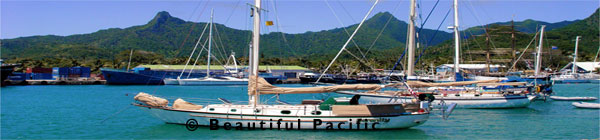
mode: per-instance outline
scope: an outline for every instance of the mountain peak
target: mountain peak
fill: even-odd
[[[162,12],[158,12],[154,18],[154,20],[164,20],[168,19],[172,17],[167,11],[160,11]]]
[[[389,20],[387,19],[394,16],[390,13],[386,11],[387,12],[379,12],[369,19],[369,20],[373,20],[380,21],[382,20],[385,21]]]
[[[382,16],[385,17],[392,16],[392,14],[387,11],[383,12],[379,12],[372,17],[378,17]]]
[[[390,20],[394,22],[398,22],[405,23],[401,21],[400,21],[390,13],[386,11],[387,12],[380,12],[376,14],[372,17],[368,19],[365,23],[368,24],[373,24],[370,26],[383,26],[391,17],[392,19]]]
[[[162,12],[158,12],[154,18],[150,21],[149,21],[148,25],[154,27],[152,28],[157,28],[164,24],[174,23],[176,24],[180,24],[186,22],[178,18],[171,16],[168,12],[164,11],[160,11]]]

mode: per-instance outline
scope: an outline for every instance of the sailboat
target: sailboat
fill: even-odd
[[[183,79],[179,77],[176,79],[178,84],[181,85],[244,85],[248,84],[248,79],[236,78],[237,77],[227,76],[219,76],[211,77],[210,71],[211,63],[211,57],[212,57],[211,53],[212,39],[213,17],[213,12],[211,12],[209,32],[208,43],[207,63],[208,63],[206,71],[206,77],[202,78],[187,78]]]
[[[595,74],[591,73],[579,73],[577,63],[577,59],[578,43],[580,39],[581,36],[576,36],[575,47],[574,53],[573,56],[573,60],[571,64],[571,69],[570,73],[566,72],[562,73],[563,74],[553,76],[551,79],[557,83],[590,83],[596,79],[600,79],[600,75]]]
[[[374,84],[341,85],[318,87],[294,88],[284,88],[271,85],[259,76],[259,48],[260,26],[261,0],[255,0],[253,7],[254,24],[253,29],[253,39],[250,52],[249,77],[248,88],[249,104],[234,104],[225,99],[220,99],[224,104],[196,105],[180,99],[175,100],[172,106],[168,106],[168,100],[143,93],[136,95],[134,104],[154,116],[168,123],[181,124],[195,128],[200,125],[217,129],[221,127],[225,128],[233,126],[237,128],[246,128],[250,129],[259,127],[263,129],[281,129],[285,128],[290,129],[360,129],[365,130],[407,128],[423,124],[429,119],[429,103],[417,100],[410,103],[396,104],[358,104],[359,96],[335,98],[330,98],[325,101],[317,100],[304,100],[302,104],[296,105],[285,104],[277,105],[261,104],[260,95],[270,94],[280,95],[306,93],[322,93],[346,90],[379,90],[383,86]],[[364,21],[364,19],[354,32],[356,33]],[[377,0],[369,12],[373,10],[378,1]]]
[[[459,66],[460,52],[460,40],[458,18],[458,0],[454,0],[454,26],[450,27],[454,30],[455,43],[454,70],[455,75],[453,81],[455,82],[433,83],[428,83],[417,81],[406,81],[407,85],[411,87],[420,87],[423,89],[417,89],[424,99],[427,94],[434,95],[429,99],[438,99],[432,101],[434,107],[443,106],[446,104],[457,103],[456,108],[512,108],[527,107],[536,96],[529,97],[526,95],[528,88],[523,86],[527,83],[520,82],[498,83],[499,80],[468,81],[461,75]],[[341,91],[337,93],[352,95],[358,95],[363,96],[363,101],[367,102],[387,104],[388,103],[401,103],[408,102],[414,98],[405,95],[411,90],[402,89],[397,91],[377,92],[359,92]],[[410,52],[412,45],[409,37],[409,58],[407,76],[411,76],[412,70]],[[411,20],[413,20],[414,8],[417,7],[411,4]],[[410,32],[414,26],[409,26],[409,36],[414,36]],[[411,3],[415,3],[416,0],[411,0]],[[478,84],[475,86],[470,86],[474,84]]]

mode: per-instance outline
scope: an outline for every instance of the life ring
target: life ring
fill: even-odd
[[[534,87],[536,88],[536,92],[540,92],[541,90],[539,86]]]

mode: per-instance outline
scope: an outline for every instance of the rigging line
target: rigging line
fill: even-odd
[[[118,114],[119,114],[124,111],[130,108],[131,107],[133,106],[131,105],[127,105],[126,107],[113,114],[106,118],[101,121],[100,120],[100,124],[101,124],[107,120],[113,117]]]
[[[440,0],[437,0],[432,9],[427,16],[420,26],[421,28],[420,27],[417,33],[420,33],[424,26],[427,22],[433,12],[436,8]],[[419,16],[422,20],[420,12],[419,15]],[[442,22],[443,24],[443,21]],[[439,31],[439,28],[438,29]]]
[[[220,48],[223,50],[216,49],[220,51],[221,59],[224,60],[225,60],[225,56],[227,56],[227,53],[225,49],[225,45],[222,41],[222,36],[221,38],[220,33],[216,25],[214,25],[215,30],[217,35],[216,38],[220,44],[219,46],[218,44],[218,48]],[[217,45],[216,41],[215,44],[216,45]]]
[[[232,16],[235,12],[235,9],[236,11],[238,6],[239,8],[239,5],[241,1],[242,0],[238,0],[236,4],[235,5],[234,9],[230,11],[232,12],[231,13],[228,17],[223,25],[226,25]]]
[[[187,78],[189,78],[194,69],[195,68],[198,61],[202,53],[205,49],[205,47],[208,41],[208,39],[205,39],[205,41],[202,45],[202,47],[195,60],[192,67],[188,73]]]
[[[376,43],[382,34],[383,32],[387,27],[393,17],[393,13],[388,19],[383,27],[375,39],[369,47],[365,53],[365,55],[369,55],[368,54],[373,47]],[[401,1],[394,7],[393,11],[394,13],[397,12],[398,7],[401,5],[402,1]],[[365,59],[367,58],[362,58]]]
[[[594,57],[594,62],[593,60],[594,64],[596,64],[598,56],[600,53],[600,45],[597,52],[597,53]],[[596,69],[592,69],[591,71],[590,69],[590,73],[594,73],[592,72]]]
[[[467,6],[470,6],[470,8],[466,8],[470,10],[472,15],[474,15],[476,20],[482,28],[486,29],[488,25],[483,25],[481,21],[480,22],[478,14],[474,12],[474,7],[470,1]],[[496,49],[495,43],[494,42],[491,38],[491,36],[489,36],[489,32],[486,30],[484,30],[485,33],[488,37],[493,48]]]
[[[472,39],[474,40],[473,43],[474,41],[478,48],[479,46],[479,49],[484,50],[484,49],[481,44],[477,41],[477,38]],[[468,32],[471,36],[475,36],[474,35],[471,31],[466,31],[466,30],[463,32]],[[488,38],[489,40],[489,37]]]
[[[524,54],[526,54],[527,49],[528,49],[533,42],[535,42],[535,41],[537,37],[540,32],[539,30],[533,37],[533,38],[523,51],[519,56],[513,63],[511,67],[508,71],[509,73],[516,65],[516,64],[521,58]]]
[[[464,39],[464,45],[462,46],[466,47],[467,50],[470,50],[469,45],[470,47],[469,41],[468,43],[468,39]],[[468,56],[470,61],[473,61],[473,58],[471,54],[469,53],[467,53]],[[475,40],[474,42],[476,42]]]
[[[368,61],[365,61],[361,59],[357,56],[352,53],[348,50],[344,50],[347,52],[352,56],[357,59],[362,63],[370,68],[371,68],[371,70],[375,71],[375,68],[373,67],[372,66],[369,62],[368,64]]]
[[[352,21],[352,23],[355,23],[356,21],[348,11],[343,5],[340,0],[337,1],[338,5],[340,5],[341,8],[342,6],[343,11],[349,16]]]
[[[216,29],[216,24],[215,27],[214,27],[217,33],[216,32],[217,36],[216,35],[215,40],[217,41],[213,42],[215,47],[217,50],[219,54],[220,55],[211,54],[211,57],[219,64],[223,66],[224,66],[223,60],[227,59],[224,57],[227,56],[227,55],[224,48],[225,48],[225,46],[222,42],[222,40],[220,46],[218,43],[221,39],[220,35]],[[219,56],[222,58],[217,58],[217,56]],[[222,52],[219,48],[223,49]]]
[[[338,16],[330,5],[327,0],[324,0],[324,1],[330,10],[334,15],[344,31],[349,37],[350,35],[350,34],[347,30],[345,25],[343,24]],[[365,53],[362,52],[359,46],[354,40],[353,38],[352,41],[352,42],[361,54],[363,57],[363,58],[365,57]]]
[[[181,49],[182,49],[185,43],[189,37],[192,33],[194,29],[197,24],[193,23],[192,22],[191,27],[188,33],[184,39],[181,44],[176,51],[177,52],[174,57],[176,57],[181,53]],[[204,12],[208,3],[211,1],[209,0],[205,3],[205,4],[201,11],[201,12],[198,16],[202,15]]]
[[[251,31],[247,31],[249,30],[249,22],[247,22],[253,18],[245,18],[245,29],[246,30],[242,31],[246,33],[246,39],[242,45],[247,47],[242,47],[242,57],[248,57],[249,59],[249,49],[250,39],[252,38]],[[250,9],[250,5],[246,6],[244,7],[246,7],[246,11],[249,11]],[[247,43],[249,44],[244,44]]]
[[[218,49],[220,48],[218,47],[222,47],[221,48],[223,47],[218,45],[217,41],[213,41],[215,42],[210,42],[208,43],[213,43],[216,50],[220,52],[216,52],[217,53],[221,52],[219,53],[222,55],[220,55],[223,60],[224,58],[225,59],[222,54],[224,53],[219,51],[222,51]],[[223,64],[221,60],[221,59],[217,58],[217,55],[213,54],[209,54],[209,57],[214,58],[215,61],[219,64],[223,65]],[[218,39],[213,39],[216,40]]]
[[[276,8],[276,2],[277,1],[273,0],[273,2],[271,2],[271,6],[272,6],[275,13],[276,31],[277,32],[278,32],[282,35],[283,45],[281,45],[281,39],[279,42],[279,46],[283,46],[281,47],[277,47],[278,49],[279,56],[283,56],[283,50],[285,46],[289,47],[289,45],[287,45],[287,42],[284,35],[281,31],[281,27],[279,23],[279,19],[278,14]],[[280,60],[279,62],[277,62],[278,65],[282,63]],[[291,51],[291,46],[290,49]]]
[[[373,10],[379,1],[380,0],[376,0],[373,5],[368,12],[364,17],[363,19],[357,27],[353,33],[346,42],[341,49],[330,63],[322,73],[316,81],[315,83],[318,83],[320,79],[321,79],[324,74],[325,73],[327,72],[331,65],[332,65],[342,52],[342,51],[346,49],[346,47],[350,41],[351,41],[354,36],[358,31],[363,24],[365,20],[366,20]]]
[[[423,54],[427,49],[437,34],[440,30],[440,29],[448,17],[448,16],[452,10],[452,8],[448,9],[448,12],[446,12],[446,16],[444,16],[444,18],[441,23],[440,23],[435,31],[427,43],[423,48],[423,49],[419,54],[419,56],[415,62],[415,64],[417,64],[423,55]],[[433,8],[427,17],[426,19],[425,17],[425,21],[426,23],[429,18],[429,17],[437,5],[439,1],[440,0],[438,0],[433,7]],[[420,33],[422,31],[420,30],[424,28],[418,28]],[[423,25],[420,26],[423,27]]]
[[[186,62],[186,64],[183,69],[178,78],[181,77],[187,68],[187,67],[197,48],[197,47],[199,44],[204,34],[206,29],[207,29],[208,25],[209,24],[206,24],[202,32],[195,45],[193,50],[188,58]]]
[[[365,65],[371,69],[373,71],[375,71],[375,69],[367,60],[366,62],[360,59],[360,58],[349,51],[348,50],[344,50],[349,54],[355,58],[359,60],[359,62],[363,63]],[[384,83],[383,79],[380,79],[380,82],[383,83]]]
[[[277,5],[276,0],[273,0],[272,5],[273,5],[273,9],[275,14],[275,18],[277,27],[277,31],[280,32],[281,35],[285,45],[290,48],[292,55],[295,57],[299,56],[296,52],[296,50],[291,50],[294,48],[290,46],[288,41],[285,36],[285,32],[284,34],[283,29],[281,26],[278,15]],[[283,57],[283,54],[279,54],[282,55]]]
[[[261,30],[265,35],[271,32],[266,24],[261,24],[259,21],[259,24],[263,30]],[[261,21],[268,21],[269,17],[269,15],[266,11],[265,14],[262,14],[261,19],[262,17]],[[264,7],[260,7],[262,8],[260,9],[269,10],[269,3],[268,5],[269,1],[267,0],[265,1],[265,5]]]
[[[406,67],[405,64],[408,63],[408,58],[404,58],[403,56],[404,56],[407,51],[408,53],[408,42],[410,34],[411,33],[407,31],[409,30],[407,30],[405,38],[405,49],[403,53],[403,55],[401,55],[401,58],[405,60],[402,61],[406,63],[403,63],[403,67]],[[406,29],[409,29],[410,27],[410,26],[408,23],[406,26]]]
[[[398,64],[401,64],[400,66],[403,71],[404,69],[403,65],[405,65],[400,63],[402,62],[401,61],[405,55],[407,51],[408,47],[405,47],[404,51],[400,57],[401,58],[398,58],[394,65],[392,69],[392,71],[390,71],[389,75],[390,77],[393,72],[393,70],[395,70]]]

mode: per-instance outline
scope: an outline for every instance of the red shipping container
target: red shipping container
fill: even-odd
[[[77,74],[69,74],[68,77],[71,78],[78,78],[81,76]]]
[[[26,73],[32,73],[32,68],[26,68]]]
[[[32,73],[52,73],[52,68],[32,68]]]
[[[100,74],[96,76],[100,77],[101,80],[106,80],[103,74]]]

